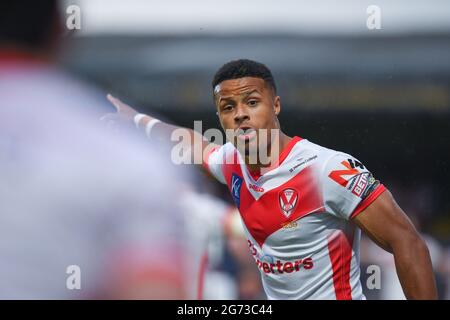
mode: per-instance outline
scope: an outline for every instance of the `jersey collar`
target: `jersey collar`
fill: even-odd
[[[266,172],[274,169],[280,166],[290,153],[293,148],[296,144],[298,142],[302,140],[302,138],[298,136],[294,136],[280,153],[278,159],[278,161],[273,164],[268,168],[265,170]],[[262,175],[260,169],[252,170],[251,171],[247,165],[246,164],[246,168],[249,173],[255,181],[259,179]]]

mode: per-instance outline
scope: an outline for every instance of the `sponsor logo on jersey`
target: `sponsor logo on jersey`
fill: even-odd
[[[336,182],[351,191],[355,195],[363,199],[364,199],[380,184],[379,181],[374,178],[371,173],[367,171],[361,173],[357,168],[364,170],[366,169],[363,164],[358,161],[354,159],[349,159],[340,163],[347,168],[344,170],[335,170],[330,173],[329,177]],[[347,179],[342,176],[347,176]]]
[[[312,257],[307,257],[303,259],[297,259],[293,261],[285,261],[277,259],[270,255],[266,254],[259,256],[258,252],[253,244],[250,240],[247,240],[252,255],[259,269],[266,274],[287,274],[300,271],[301,269],[308,270],[314,268],[314,263]]]
[[[380,181],[375,179],[371,174],[370,174],[368,178],[367,186],[363,191],[360,197],[364,200],[365,199],[375,190],[376,190],[379,185],[380,185]]]
[[[354,159],[347,159],[348,162],[352,168],[356,168],[357,167],[363,170],[365,169],[365,166],[360,162]]]
[[[379,181],[374,178],[370,172],[366,172],[357,176],[353,179],[352,179],[347,188],[347,189],[351,190],[352,193],[364,200],[366,198],[377,188],[380,183]]]
[[[238,176],[237,174],[233,173],[232,177],[231,186],[231,194],[235,203],[238,209],[240,206],[240,192],[243,180],[242,177]]]
[[[305,160],[304,161],[302,157],[296,160],[300,162],[294,166],[293,167],[289,169],[290,174],[291,173],[297,169],[298,167],[302,166],[311,161],[317,159],[318,156],[316,155],[313,156]]]
[[[289,217],[291,215],[295,208],[298,202],[298,193],[295,189],[291,188],[286,188],[279,193],[279,202],[280,208],[285,217]]]
[[[281,227],[284,229],[288,230],[292,229],[296,229],[298,226],[298,222],[296,221],[291,221],[289,222],[285,222],[281,224]]]
[[[263,262],[256,258],[255,260],[258,267],[261,270],[266,274],[272,273],[273,274],[282,274],[286,273],[287,274],[300,271],[302,267],[306,270],[312,269],[314,265],[312,258],[308,257],[309,258],[294,260],[296,261],[286,261],[278,260],[271,262],[273,263],[267,262]]]
[[[352,193],[359,197],[361,197],[361,196],[368,184],[370,173],[363,173],[358,175],[352,180],[355,181],[351,184],[351,188],[350,188]]]
[[[341,164],[347,169],[340,170],[336,170],[332,171],[329,175],[330,178],[336,182],[344,187],[346,187],[349,181],[342,176],[354,176],[360,173],[356,167],[358,167],[364,170],[365,168],[361,163],[355,160],[351,159],[347,159],[347,161],[342,161]]]
[[[254,184],[249,184],[249,188],[257,192],[264,192],[264,188],[258,186]]]

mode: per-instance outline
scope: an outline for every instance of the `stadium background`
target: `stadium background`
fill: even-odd
[[[377,1],[376,5],[381,9],[381,30],[371,30],[366,27],[367,7],[373,3],[365,1],[347,1],[336,3],[332,1],[229,1],[221,3],[202,1],[77,1],[82,13],[82,25],[65,48],[60,62],[63,67],[106,92],[111,92],[142,112],[157,114],[170,122],[193,128],[193,120],[203,120],[203,130],[219,127],[212,99],[210,82],[215,71],[224,63],[232,59],[247,58],[263,62],[273,71],[283,106],[280,118],[283,129],[290,135],[298,135],[331,148],[348,152],[362,161],[392,192],[399,203],[435,248],[436,256],[434,261],[441,298],[449,299],[450,269],[450,169],[450,30],[449,5],[447,1],[398,1],[394,4],[388,1]],[[236,263],[226,249],[224,259],[217,268],[238,280]],[[226,200],[231,201],[226,188],[205,179],[209,192]],[[376,253],[367,256],[362,252],[363,265],[380,264]],[[366,290],[368,298],[390,297],[379,291]]]

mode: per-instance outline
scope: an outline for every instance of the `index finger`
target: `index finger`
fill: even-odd
[[[110,94],[108,92],[107,97],[107,99],[112,103],[119,113],[119,110],[120,112],[122,108],[124,104],[122,104],[124,103]]]

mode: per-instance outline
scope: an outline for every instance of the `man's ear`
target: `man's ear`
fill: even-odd
[[[277,115],[278,116],[281,111],[281,105],[280,96],[276,96],[274,99],[274,109],[275,115]]]

